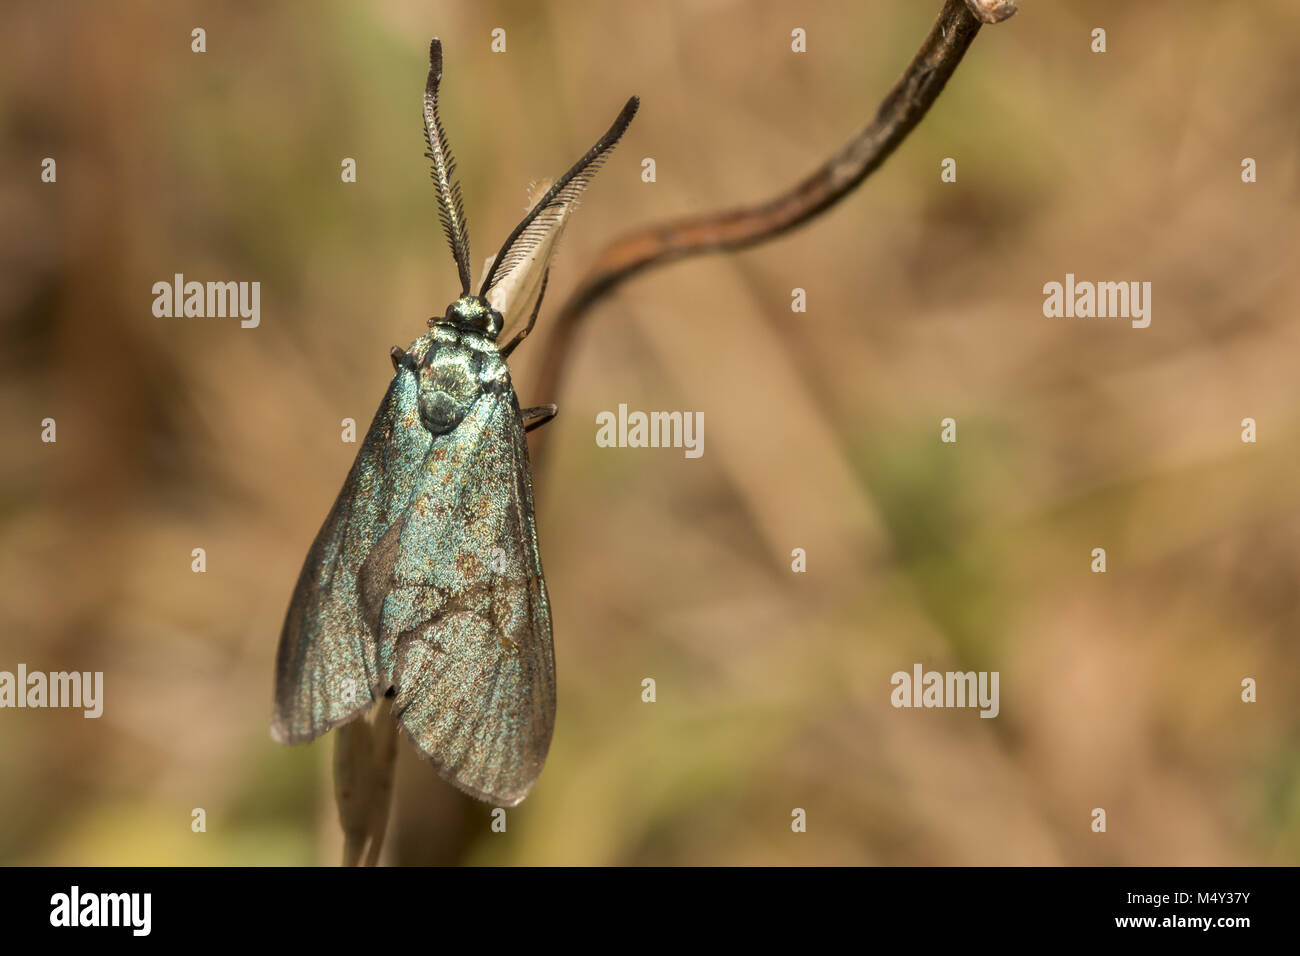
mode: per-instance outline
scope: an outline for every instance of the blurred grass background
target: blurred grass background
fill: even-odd
[[[1300,862],[1298,401],[1296,299],[1300,8],[1289,2],[1026,3],[1015,19],[983,31],[923,125],[860,191],[809,226],[751,252],[684,262],[633,280],[588,317],[561,395],[532,393],[548,322],[511,360],[521,403],[559,402],[535,492],[559,658],[558,721],[547,769],[502,836],[488,832],[488,809],[458,796],[403,744],[386,858],[393,862],[554,863],[1235,864]],[[105,712],[0,711],[0,862],[49,864],[336,863],[328,739],[307,748],[278,748],[267,733],[275,643],[300,564],[357,451],[338,437],[344,416],[367,426],[391,375],[387,349],[410,342],[456,293],[422,153],[419,107],[430,35],[445,43],[444,120],[460,163],[477,265],[522,215],[529,181],[561,173],[637,92],[643,109],[570,227],[547,297],[552,313],[605,240],[658,218],[758,200],[794,183],[868,118],[918,47],[939,2],[572,3],[11,4],[0,41],[0,303],[4,462],[0,488],[0,669],[105,671]],[[888,675],[913,664],[1001,672],[1001,716],[890,708]],[[261,281],[262,326],[243,331],[233,319],[155,319],[151,286],[179,271],[189,279]],[[618,407],[704,411],[706,454],[596,448],[594,415]],[[1153,282],[1153,324],[1042,317],[1042,283],[1080,278]],[[1109,573],[1089,573],[1091,548],[1107,547]],[[958,444],[938,442],[942,417],[958,419]],[[1092,27],[1107,28],[1109,53],[1088,52]],[[1238,700],[1244,676],[1259,680],[1258,704]],[[1092,807],[1108,809],[1109,833],[1089,831]],[[958,183],[940,184],[939,162],[957,158]],[[1242,157],[1259,161],[1259,183],[1240,182]],[[790,833],[791,808],[808,810],[808,833]],[[56,186],[38,180],[44,156],[58,160]],[[340,183],[341,158],[357,159],[358,183]],[[808,30],[808,53],[789,52],[793,27]],[[58,444],[38,440],[45,416],[58,420]],[[1239,441],[1246,416],[1259,421],[1259,444]],[[808,290],[807,314],[790,312],[792,288]],[[641,703],[642,678],[657,679],[658,703]],[[807,549],[808,573],[790,573],[794,547]],[[640,182],[643,156],[656,158],[658,182]],[[207,573],[190,572],[192,548],[207,549]],[[489,51],[492,28],[507,30],[507,53]],[[193,807],[207,810],[207,833],[190,833]],[[189,51],[193,27],[207,30],[207,53]]]

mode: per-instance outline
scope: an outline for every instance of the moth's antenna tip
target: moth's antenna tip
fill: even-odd
[[[431,41],[429,54],[430,72],[440,77],[442,70],[442,46],[439,38],[435,37]]]
[[[640,101],[639,96],[633,95],[628,100],[616,119],[607,136],[612,142],[616,142],[627,128],[638,110]]]

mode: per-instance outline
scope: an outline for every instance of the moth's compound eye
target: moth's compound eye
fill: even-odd
[[[478,396],[480,390],[475,371],[464,353],[449,350],[436,354],[432,361],[420,371],[418,406],[422,422],[428,430],[435,434],[443,434],[454,429],[469,412]]]

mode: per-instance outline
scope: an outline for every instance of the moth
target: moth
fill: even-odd
[[[386,696],[398,725],[444,779],[472,796],[505,807],[522,802],[541,771],[552,736],[556,703],[551,613],[537,537],[526,433],[557,414],[554,404],[520,409],[506,359],[535,326],[556,242],[578,198],[628,127],[640,103],[632,96],[604,135],[533,206],[488,265],[477,295],[471,294],[469,237],[456,166],[438,113],[443,49],[434,38],[423,104],[424,128],[441,223],[458,270],[462,294],[406,349],[391,349],[394,374],[344,485],[307,555],[285,619],[277,654],[272,734],[280,743],[303,744],[362,715]]]

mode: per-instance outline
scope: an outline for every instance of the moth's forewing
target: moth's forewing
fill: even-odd
[[[454,429],[435,437],[421,422],[418,407],[419,372],[405,366],[397,371],[339,497],[308,555],[287,617],[279,648],[273,735],[284,743],[303,743],[365,711],[391,687],[396,721],[446,780],[473,796],[507,807],[521,802],[541,771],[553,731],[555,708],[554,658],[550,612],[538,547],[528,455],[519,409],[504,360],[493,350],[481,354],[487,386]],[[432,333],[415,342],[407,353],[417,367],[434,343]]]
[[[373,547],[405,512],[433,437],[420,424],[416,404],[416,380],[408,370],[396,374],[377,412],[342,489],[306,557],[285,621],[278,648],[272,734],[280,743],[304,743],[366,711],[383,692],[377,652],[377,604],[364,601],[361,570]]]
[[[379,647],[381,672],[396,689],[394,713],[400,725],[447,781],[476,797],[510,807],[523,799],[542,769],[554,726],[555,680],[550,611],[538,548],[527,449],[518,407],[503,360],[491,353],[498,366],[498,389],[484,392],[455,430],[435,438],[424,461],[422,477],[401,528],[387,548],[393,556],[391,588],[383,603]]]

